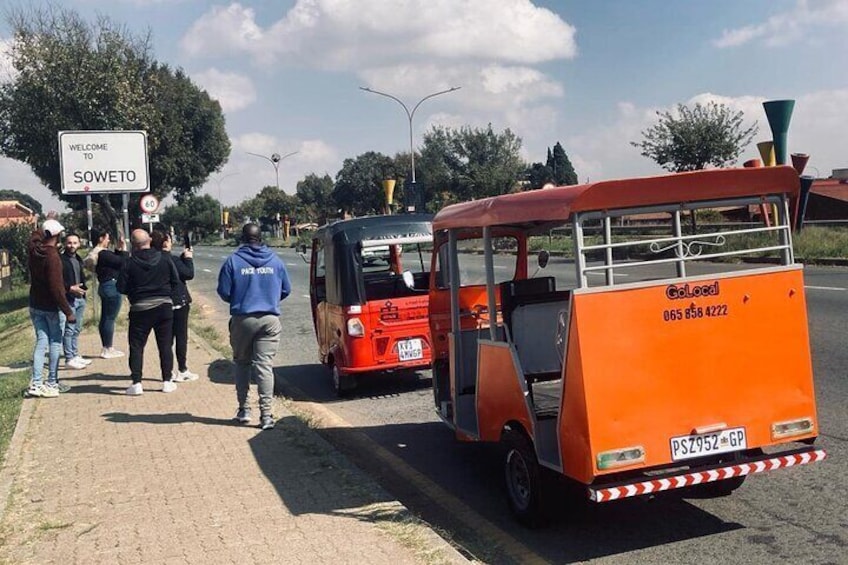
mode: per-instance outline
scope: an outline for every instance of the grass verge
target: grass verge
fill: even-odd
[[[27,326],[29,321],[28,310],[28,287],[20,287],[0,296],[0,343],[4,344],[0,352],[0,366],[6,367],[25,366],[32,352],[32,333]],[[23,392],[29,381],[29,368],[0,374],[0,463],[4,460],[8,446],[17,423],[23,399]]]

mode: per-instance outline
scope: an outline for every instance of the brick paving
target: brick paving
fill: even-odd
[[[162,394],[155,342],[151,339],[146,350],[144,396],[127,398],[123,393],[129,383],[126,357],[106,360],[95,357],[87,370],[60,370],[60,379],[74,388],[57,399],[26,399],[15,440],[21,449],[11,451],[0,478],[12,485],[0,528],[0,563],[151,563],[176,564],[353,563],[386,564],[458,562],[460,557],[428,528],[410,521],[406,509],[329,446],[276,400],[277,427],[269,432],[231,422],[236,406],[231,366],[192,335],[189,354],[190,368],[202,376],[198,381],[179,384],[176,393]],[[81,338],[83,356],[100,351],[95,329],[87,329]],[[254,415],[259,414],[253,389]]]

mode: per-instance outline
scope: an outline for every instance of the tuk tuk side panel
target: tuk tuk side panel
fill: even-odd
[[[783,268],[768,273],[721,275],[647,287],[575,293],[571,335],[578,336],[579,359],[572,356],[569,348],[569,378],[577,374],[582,381],[591,452],[588,464],[594,465],[599,452],[641,445],[645,450],[645,467],[672,463],[670,439],[713,427],[745,427],[748,449],[814,437],[818,435],[802,271],[800,267]],[[786,440],[775,440],[771,434],[772,424],[807,417],[814,419],[812,432]],[[563,442],[563,461],[586,455]],[[627,469],[593,470],[595,476]],[[566,434],[569,416],[566,412],[561,433]],[[566,408],[574,408],[567,388]]]
[[[479,364],[477,382],[477,404],[480,440],[495,442],[499,441],[505,424],[511,421],[518,421],[527,433],[533,436],[533,426],[525,396],[520,384],[515,354],[507,343],[486,341],[480,341],[479,346]]]
[[[590,483],[594,476],[594,465],[590,442],[586,396],[584,385],[582,354],[580,345],[581,339],[579,325],[575,323],[576,313],[576,305],[572,302],[565,361],[563,390],[561,402],[559,439],[560,445],[560,460],[562,464],[563,474],[586,484]]]

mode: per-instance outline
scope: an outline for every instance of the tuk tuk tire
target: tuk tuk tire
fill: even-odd
[[[504,448],[504,477],[508,500],[511,511],[519,523],[525,526],[533,528],[541,526],[545,520],[545,515],[542,491],[542,479],[541,470],[532,444],[525,434],[520,431],[507,428],[504,433],[501,440]]]
[[[346,397],[353,388],[355,388],[355,384],[354,377],[347,375],[342,375],[339,370],[337,365],[333,364],[332,369],[332,377],[334,389],[337,397],[342,398]]]

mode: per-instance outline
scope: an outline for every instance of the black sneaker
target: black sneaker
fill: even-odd
[[[252,418],[251,417],[251,412],[250,408],[239,408],[236,415],[233,419],[238,422],[242,424],[246,424],[250,422]]]
[[[261,417],[260,429],[265,430],[273,429],[275,426],[275,422],[274,417],[267,415]]]

